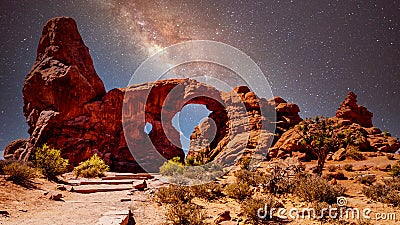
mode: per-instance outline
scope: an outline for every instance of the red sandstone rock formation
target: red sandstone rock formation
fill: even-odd
[[[356,95],[351,91],[347,96],[345,100],[340,106],[336,113],[335,117],[328,119],[336,121],[334,122],[339,125],[335,132],[343,132],[348,129],[352,133],[356,133],[357,131],[362,134],[358,141],[358,147],[360,151],[369,151],[376,152],[374,151],[388,152],[392,153],[397,151],[400,147],[399,139],[385,134],[377,128],[372,125],[372,113],[368,111],[365,107],[357,105]],[[279,158],[287,157],[293,154],[293,152],[303,152],[310,159],[311,153],[307,152],[306,148],[299,143],[300,137],[299,132],[296,127],[295,127],[283,133],[279,140],[270,148],[269,155],[272,158],[278,157]]]
[[[373,113],[369,112],[364,106],[361,106],[357,105],[357,96],[354,92],[349,92],[344,102],[342,102],[338,109],[336,113],[336,117],[342,119],[351,121],[352,123],[356,123],[361,125],[363,127],[371,127],[373,126],[372,121]]]
[[[72,19],[63,17],[50,20],[45,26],[39,43],[37,57],[32,69],[26,78],[23,89],[24,111],[29,127],[30,139],[13,142],[6,149],[4,158],[27,159],[31,152],[45,143],[62,150],[62,156],[68,158],[71,164],[75,165],[97,153],[109,164],[114,171],[140,171],[142,167],[156,171],[165,159],[184,155],[180,145],[179,134],[172,126],[171,119],[187,104],[204,104],[211,112],[209,119],[216,130],[209,139],[207,156],[211,159],[217,157],[221,160],[236,161],[243,150],[267,152],[271,135],[266,129],[274,117],[275,111],[265,99],[260,99],[246,87],[237,87],[234,91],[226,93],[196,81],[187,79],[167,80],[135,85],[125,88],[114,89],[106,93],[102,82],[96,73],[88,50],[81,38],[75,23]],[[148,135],[144,131],[146,122],[152,124],[152,130]],[[147,167],[148,162],[155,167]],[[200,138],[193,138],[193,143]]]

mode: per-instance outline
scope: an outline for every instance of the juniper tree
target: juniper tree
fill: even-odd
[[[301,137],[300,143],[317,156],[318,162],[316,173],[321,176],[322,172],[328,153],[337,150],[341,144],[341,139],[340,137],[342,134],[336,132],[335,130],[338,126],[333,120],[318,116],[312,119],[307,119],[301,123],[297,127],[300,132],[298,132]]]

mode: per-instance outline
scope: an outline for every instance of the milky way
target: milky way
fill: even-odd
[[[400,3],[396,1],[310,1],[306,4],[302,1],[271,1],[207,0],[185,1],[181,0],[151,1],[113,1],[109,0],[65,1],[61,2],[48,0],[38,1],[21,0],[21,1],[0,1],[0,46],[1,50],[0,83],[1,96],[0,101],[0,150],[12,139],[27,137],[25,119],[22,114],[22,96],[21,92],[24,78],[29,71],[35,58],[36,50],[42,27],[48,19],[58,16],[70,16],[76,20],[85,43],[90,49],[96,69],[107,89],[126,86],[136,68],[150,55],[172,44],[188,40],[204,39],[224,42],[241,50],[247,54],[259,65],[272,87],[273,93],[300,105],[302,118],[317,115],[333,116],[338,106],[349,91],[354,91],[358,96],[359,103],[365,106],[374,113],[374,125],[390,132],[396,136],[400,136],[400,114],[398,110],[400,99]],[[204,75],[204,70],[197,70],[198,75]]]

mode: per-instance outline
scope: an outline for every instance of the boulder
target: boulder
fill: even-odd
[[[146,180],[142,180],[144,181],[135,181],[133,182],[133,186],[136,190],[143,191],[147,188],[147,185]]]
[[[62,194],[55,191],[52,191],[47,194],[49,199],[52,200],[57,201],[61,201],[61,200],[63,196]]]
[[[337,161],[341,161],[345,159],[346,157],[346,149],[344,148],[340,148],[339,150],[335,152],[332,156],[332,160]]]

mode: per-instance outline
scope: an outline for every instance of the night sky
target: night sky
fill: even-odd
[[[22,111],[22,88],[24,79],[34,62],[37,47],[43,25],[52,17],[67,16],[75,19],[85,43],[89,48],[97,71],[107,89],[126,86],[136,68],[150,55],[167,46],[184,41],[201,39],[220,41],[238,48],[250,56],[260,67],[270,83],[273,93],[299,105],[302,117],[311,117],[317,115],[332,116],[349,91],[354,91],[358,96],[358,102],[374,113],[374,125],[395,135],[400,137],[400,1],[291,1],[181,0],[153,1],[149,0],[127,1],[100,0],[96,1],[27,1],[0,1],[0,115],[0,151],[12,140],[28,136],[26,123]]]

